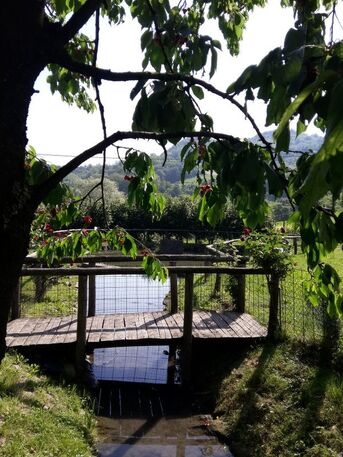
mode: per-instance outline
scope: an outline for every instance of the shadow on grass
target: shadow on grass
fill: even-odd
[[[250,449],[245,445],[246,437],[242,443],[239,437],[243,432],[243,436],[247,437],[248,432],[250,437],[248,441],[251,442],[252,446],[260,444],[260,437],[256,436],[255,426],[262,420],[265,413],[258,405],[258,395],[257,390],[264,380],[266,371],[277,347],[268,343],[264,345],[256,367],[253,373],[246,384],[246,390],[244,393],[244,398],[241,410],[235,423],[231,429],[230,438],[230,446],[235,456],[240,457],[247,457],[255,455],[254,453],[254,449]]]
[[[282,346],[266,344],[263,348],[253,373],[240,389],[236,398],[239,405],[237,412],[238,417],[230,427],[229,444],[235,457],[258,457],[275,455],[279,457],[293,455],[312,456],[311,452],[312,446],[316,445],[314,437],[320,427],[324,425],[330,428],[332,424],[322,424],[321,411],[328,384],[332,378],[334,372],[324,364],[323,357],[313,348],[298,346],[298,353],[292,352],[292,347],[284,347],[285,352],[283,356]],[[293,363],[291,372],[285,365]],[[312,454],[318,456],[332,454]],[[230,415],[230,411],[225,411],[226,415]]]

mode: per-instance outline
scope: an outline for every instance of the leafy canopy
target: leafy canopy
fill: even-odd
[[[221,219],[228,200],[232,202],[247,226],[263,225],[268,209],[266,193],[288,199],[293,209],[292,221],[299,229],[314,281],[309,290],[314,303],[318,297],[328,301],[330,312],[343,313],[343,300],[339,290],[340,280],[332,267],[325,264],[325,256],[343,241],[343,213],[335,213],[335,201],[342,196],[343,144],[343,118],[341,108],[343,97],[343,41],[335,41],[334,31],[337,20],[337,0],[281,0],[282,7],[294,9],[294,24],[285,37],[283,46],[270,51],[259,63],[250,65],[235,82],[228,80],[227,91],[221,91],[209,83],[216,70],[221,43],[204,32],[204,22],[215,20],[232,55],[236,55],[248,19],[255,7],[265,5],[265,0],[197,0],[174,2],[167,0],[79,0],[49,0],[47,14],[50,21],[59,25],[70,36],[60,55],[49,65],[50,75],[48,79],[52,91],[58,91],[66,102],[91,112],[95,107],[90,87],[99,92],[100,81],[137,81],[130,97],[137,100],[131,132],[121,132],[105,137],[100,150],[122,138],[141,138],[157,140],[164,149],[168,141],[175,143],[184,137],[190,139],[182,151],[183,170],[182,181],[195,169],[198,183],[193,197],[199,201],[199,217],[214,225]],[[142,72],[133,73],[117,73],[97,68],[96,57],[99,45],[97,27],[94,40],[79,32],[75,24],[83,25],[93,15],[105,17],[113,26],[130,16],[141,25]],[[159,216],[163,210],[164,200],[158,193],[151,161],[145,152],[131,151],[123,162],[130,179],[129,190],[130,200]],[[197,101],[203,99],[207,90],[235,105],[255,129],[260,141],[259,146],[234,137],[233,132],[215,132],[210,113],[202,112]],[[287,169],[280,152],[289,150],[291,123],[295,123],[299,135],[312,123],[324,133],[324,143],[318,152],[299,153],[296,169]],[[267,141],[249,113],[249,105],[256,99],[263,100],[266,107],[266,125],[275,127],[274,145]],[[332,197],[333,207],[324,208],[319,201],[329,193]],[[59,178],[71,171],[74,165],[60,170]],[[84,159],[93,155],[87,150]],[[243,95],[245,103],[239,101]]]

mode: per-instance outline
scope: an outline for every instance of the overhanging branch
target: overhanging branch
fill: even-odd
[[[46,180],[33,188],[32,198],[33,202],[37,204],[41,201],[69,174],[86,161],[96,155],[103,152],[108,147],[121,140],[130,139],[134,140],[139,139],[153,140],[155,141],[168,140],[182,138],[211,138],[220,140],[237,140],[233,136],[226,134],[206,131],[188,132],[179,132],[161,133],[149,132],[117,131],[92,147],[86,150],[74,158],[65,165],[60,168],[51,176]]]
[[[79,31],[88,21],[98,8],[103,4],[103,0],[87,0],[71,17],[67,23],[63,26],[61,32],[62,42],[66,43],[76,35]]]
[[[284,191],[291,206],[295,209],[294,203],[290,196],[287,186],[287,182],[281,172],[275,159],[275,155],[271,143],[267,141],[253,118],[250,114],[245,106],[240,103],[231,95],[218,89],[211,84],[192,76],[175,73],[134,72],[114,72],[74,61],[65,53],[56,63],[73,72],[81,74],[87,77],[91,77],[97,80],[105,80],[115,82],[142,81],[155,80],[168,82],[173,81],[179,81],[187,83],[189,86],[196,85],[201,86],[209,92],[223,99],[227,100],[232,104],[238,108],[254,129],[263,146],[269,153],[273,167],[282,183]]]
[[[229,101],[240,110],[252,126],[261,141],[265,147],[270,148],[270,143],[267,141],[258,127],[255,121],[244,106],[240,103],[231,95],[218,89],[211,84],[192,76],[175,73],[136,72],[114,72],[78,62],[75,61],[66,54],[59,56],[55,63],[75,73],[78,73],[84,76],[101,80],[116,82],[141,81],[156,80],[167,82],[178,81],[187,83],[189,85],[197,85],[202,87],[211,93]]]

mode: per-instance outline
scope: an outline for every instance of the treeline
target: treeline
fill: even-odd
[[[148,213],[137,207],[128,205],[127,201],[119,201],[110,205],[106,208],[105,212],[99,203],[90,208],[86,213],[92,217],[92,226],[106,227],[106,223],[111,227],[120,226],[126,229],[139,229],[143,231],[147,229],[166,230],[170,231],[185,230],[190,233],[205,230],[213,230],[208,224],[199,220],[197,206],[189,196],[179,196],[181,197],[168,198],[163,216],[159,220],[155,219]],[[229,206],[221,223],[216,226],[216,231],[240,231],[242,228],[242,222]]]
[[[166,195],[172,196],[187,195],[192,195],[195,186],[194,171],[189,175],[186,175],[185,185],[180,184],[182,165],[180,157],[180,153],[187,140],[183,140],[175,146],[171,147],[168,151],[168,158],[164,165],[164,155],[151,155],[158,180],[159,190]],[[291,135],[290,152],[282,154],[287,167],[294,168],[297,160],[302,152],[309,151],[317,151],[320,147],[323,139],[318,135],[311,135],[303,134],[296,138],[295,132],[292,130]],[[102,172],[102,164],[90,165],[80,167],[67,177],[66,182],[70,187],[80,189],[84,188],[86,182],[90,180],[94,181],[100,179]],[[114,164],[107,164],[105,176],[107,182],[113,185],[115,190],[126,194],[128,182],[124,180],[123,165],[119,162]],[[272,132],[263,132],[266,139],[272,142]],[[255,137],[251,141],[258,143],[259,138]]]

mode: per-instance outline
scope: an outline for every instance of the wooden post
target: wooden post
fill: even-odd
[[[293,243],[294,255],[297,255],[298,251],[298,241],[296,237],[293,238]]]
[[[170,310],[171,314],[174,314],[178,312],[178,293],[177,278],[177,274],[171,272],[170,277],[170,297],[171,301],[170,306]],[[170,265],[175,267],[176,263],[176,262],[171,260]]]
[[[205,273],[204,276],[205,282],[207,282],[207,279],[208,281],[210,275],[209,273]],[[211,264],[211,262],[205,261],[204,264],[206,266],[210,266]]]
[[[81,373],[84,371],[86,351],[86,329],[87,307],[87,275],[79,275],[78,292],[78,301],[77,324],[77,330],[76,353],[76,367],[78,372]]]
[[[244,313],[245,311],[245,292],[246,278],[245,274],[239,274],[241,275],[237,275],[237,291],[236,302],[235,311],[236,311],[240,313]]]
[[[95,316],[96,312],[96,275],[89,275],[88,278],[89,278],[88,285],[88,317]],[[94,262],[90,262],[89,264],[90,266],[94,266]]]
[[[269,316],[268,329],[268,339],[272,340],[276,340],[279,334],[280,330],[280,324],[278,318],[279,307],[280,297],[280,283],[279,278],[276,274],[272,274],[270,278],[269,288],[270,296]]]
[[[182,367],[182,372],[183,382],[185,386],[189,386],[191,379],[191,367],[192,345],[192,332],[193,310],[193,287],[194,273],[185,273],[185,292],[184,315],[183,342]]]
[[[20,277],[16,286],[12,300],[11,308],[11,312],[10,319],[13,320],[20,318],[21,312],[20,294],[21,286],[21,277]]]

